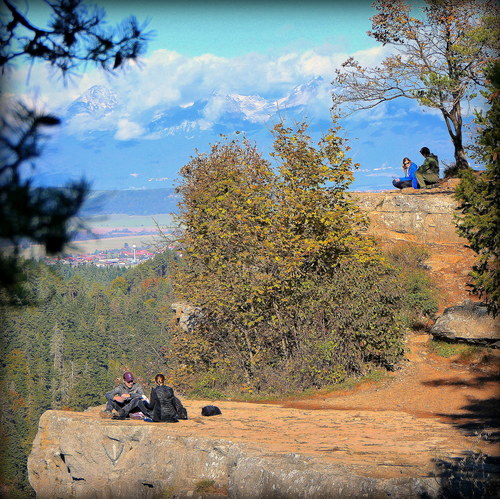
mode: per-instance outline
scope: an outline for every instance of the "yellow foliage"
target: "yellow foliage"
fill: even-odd
[[[291,355],[292,341],[284,339],[291,331],[268,327],[282,310],[302,306],[296,290],[311,276],[328,278],[336,267],[346,261],[376,262],[380,259],[372,241],[363,235],[367,222],[366,217],[349,197],[346,191],[353,178],[352,170],[356,167],[346,155],[345,141],[337,135],[338,129],[332,127],[317,144],[313,144],[304,122],[293,128],[280,123],[274,129],[275,144],[272,155],[277,163],[275,170],[244,137],[215,144],[210,153],[197,155],[181,171],[184,180],[179,190],[183,197],[179,222],[185,229],[180,242],[183,249],[182,261],[175,276],[175,290],[179,297],[199,308],[202,314],[194,332],[178,332],[172,339],[170,355],[179,378],[187,378],[197,371],[209,369],[217,358],[223,363],[230,360],[251,377],[255,365],[272,361],[274,357]]]

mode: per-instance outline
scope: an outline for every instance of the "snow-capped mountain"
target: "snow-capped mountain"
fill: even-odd
[[[192,102],[171,106],[161,104],[138,111],[126,107],[127,98],[104,86],[93,86],[67,107],[62,131],[52,142],[41,160],[43,166],[39,169],[41,180],[44,184],[61,185],[61,179],[78,178],[82,174],[94,182],[94,188],[100,189],[115,188],[144,188],[161,187],[172,182],[183,165],[187,163],[196,150],[207,151],[212,144],[220,140],[220,134],[227,135],[237,131],[245,133],[259,144],[263,150],[269,147],[273,140],[269,130],[280,118],[285,109],[287,119],[298,119],[307,106],[321,95],[322,78],[316,78],[303,85],[297,86],[281,98],[258,95],[244,95],[236,92],[225,94],[218,91]],[[328,111],[328,102],[323,107]]]
[[[244,119],[254,123],[261,123],[266,122],[275,111],[271,102],[260,96],[256,95],[252,95],[248,96],[236,94],[231,94],[227,95],[214,95],[212,101],[220,103],[222,113],[230,113],[235,115],[239,115]]]
[[[72,116],[83,113],[94,114],[106,114],[118,108],[119,102],[118,95],[110,89],[100,85],[95,85],[90,88],[69,106],[67,112],[68,116]]]
[[[152,133],[170,134],[174,131],[192,131],[196,129],[204,130],[216,126],[231,129],[242,127],[244,131],[247,126],[251,128],[256,124],[264,124],[274,115],[280,111],[287,110],[297,111],[302,109],[318,96],[319,90],[324,81],[321,77],[317,77],[306,83],[295,87],[286,95],[279,99],[268,99],[259,95],[244,95],[235,93],[225,94],[218,92],[213,92],[209,97],[187,104],[165,108],[160,106],[145,111],[139,119],[141,127]],[[112,90],[103,86],[97,85],[90,88],[76,100],[68,106],[66,116],[69,119],[79,114],[102,116],[121,109],[120,97]]]
[[[284,97],[275,101],[275,107],[287,110],[301,108],[308,105],[311,101],[317,97],[324,83],[324,79],[322,77],[318,76],[306,83],[295,87],[291,92]]]
[[[146,122],[142,124],[152,134],[156,137],[209,130],[219,133],[226,133],[237,130],[242,131],[251,131],[263,126],[279,113],[285,110],[289,112],[301,112],[312,101],[318,96],[323,82],[322,78],[318,77],[305,84],[296,87],[281,99],[267,99],[259,95],[225,94],[218,92],[214,92],[207,98],[180,106],[176,106],[165,109],[158,108],[143,117]]]

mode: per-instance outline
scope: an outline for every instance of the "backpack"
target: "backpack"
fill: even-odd
[[[213,416],[222,414],[220,409],[216,406],[210,405],[206,406],[205,405],[202,409],[202,416]]]
[[[187,420],[188,418],[187,411],[178,398],[174,396],[174,406],[176,410],[178,419]]]
[[[178,419],[187,420],[188,418],[187,414],[187,410],[183,407],[182,406],[179,410],[178,408],[177,415]]]

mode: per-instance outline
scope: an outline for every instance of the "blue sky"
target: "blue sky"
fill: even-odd
[[[150,147],[155,148],[153,137],[147,134],[140,120],[145,111],[185,106],[217,94],[231,94],[262,97],[269,100],[279,99],[297,87],[319,76],[322,80],[322,88],[308,105],[307,119],[313,122],[329,120],[331,103],[331,81],[343,61],[352,56],[366,65],[378,64],[387,54],[387,50],[367,35],[371,25],[369,18],[375,13],[370,1],[322,1],[314,0],[298,2],[271,0],[267,2],[212,1],[206,2],[104,0],[96,3],[106,10],[109,23],[114,24],[133,13],[140,21],[149,20],[148,30],[152,30],[155,34],[139,67],[133,66],[113,77],[90,68],[66,82],[53,77],[45,66],[19,66],[9,74],[8,91],[60,115],[72,102],[93,85],[102,85],[113,90],[125,104],[119,113],[100,118],[77,117],[66,124],[66,131],[77,135],[96,130],[109,130],[117,141],[149,140]],[[409,156],[420,165],[419,148],[426,145],[448,163],[454,158],[444,124],[437,113],[423,110],[414,102],[402,101],[388,104],[368,112],[359,113],[346,122],[346,134],[352,141],[352,154],[361,164],[354,187],[364,190],[391,188],[391,178],[400,174],[401,157]],[[28,2],[31,21],[41,26],[47,18],[45,4],[41,1],[16,0],[16,4],[23,12]],[[207,126],[216,122],[219,111],[215,98],[207,112]]]
[[[317,0],[305,1],[270,0],[240,1],[195,1],[147,0],[139,2],[135,0],[101,0],[94,4],[105,9],[109,24],[116,24],[129,15],[134,15],[141,21],[148,21],[148,27],[156,33],[149,45],[149,53],[162,48],[178,52],[190,58],[208,53],[223,57],[237,57],[251,52],[272,54],[292,50],[303,50],[327,44],[355,51],[374,45],[366,33],[370,28],[369,18],[373,13],[372,0],[342,1],[338,0],[322,1]],[[28,5],[28,15],[39,27],[46,22],[48,9],[42,0],[16,0],[15,5]]]
[[[327,44],[348,47],[352,50],[358,50],[366,47],[369,42],[366,32],[370,28],[371,1],[313,1],[308,2],[278,1],[264,1],[185,2],[153,2],[141,4],[140,17],[150,18],[150,27],[156,31],[157,37],[151,44],[151,50],[167,48],[191,57],[209,53],[223,57],[236,57],[251,52],[267,54],[276,54],[298,49],[302,50]],[[134,1],[112,5],[106,9],[112,19],[119,19],[125,10],[134,11]]]

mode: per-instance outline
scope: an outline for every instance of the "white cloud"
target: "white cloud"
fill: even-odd
[[[144,129],[138,124],[133,122],[126,119],[120,119],[118,122],[118,128],[116,132],[114,137],[118,140],[125,141],[133,139],[140,137],[144,133]]]
[[[86,113],[80,113],[63,122],[63,124],[70,134],[79,135],[88,131],[99,131],[116,130],[119,118],[116,113],[110,113],[99,117],[98,119],[93,115]]]
[[[296,86],[304,83],[316,76],[322,76],[324,80],[320,91],[308,105],[309,118],[319,117],[328,118],[331,105],[331,84],[335,71],[350,54],[339,52],[334,46],[324,45],[303,51],[295,50],[277,55],[250,53],[234,58],[225,58],[207,54],[191,58],[166,49],[157,50],[139,64],[131,65],[114,75],[107,74],[97,70],[91,70],[65,81],[52,75],[45,65],[36,65],[29,71],[25,66],[14,70],[9,74],[7,87],[9,91],[38,102],[50,111],[63,114],[67,106],[94,85],[102,85],[112,89],[117,95],[122,108],[104,116],[79,115],[71,119],[67,129],[74,132],[89,130],[116,130],[115,139],[126,140],[143,136],[144,130],[138,123],[142,112],[155,108],[166,109],[172,106],[180,106],[213,96],[214,92],[222,94],[260,95],[272,101],[282,97]],[[203,122],[198,125],[206,128],[222,112],[224,100],[212,98]],[[383,48],[377,47],[351,54],[365,64],[376,62],[385,53]],[[380,108],[375,120],[383,120],[384,114]],[[147,137],[153,139],[153,134]]]

